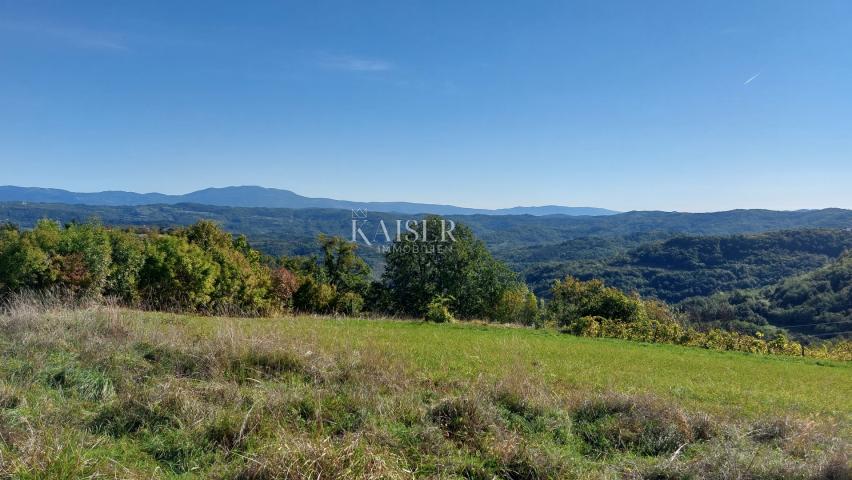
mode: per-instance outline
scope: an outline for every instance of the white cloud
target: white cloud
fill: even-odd
[[[321,67],[331,69],[358,72],[374,72],[390,70],[394,68],[393,64],[387,61],[379,59],[371,58],[358,57],[350,55],[322,55],[317,62]]]

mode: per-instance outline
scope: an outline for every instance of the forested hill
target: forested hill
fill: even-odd
[[[633,212],[614,215],[592,217],[509,215],[471,215],[446,217],[466,224],[496,252],[527,246],[553,244],[584,237],[629,237],[646,238],[667,237],[673,234],[724,235],[804,228],[852,228],[852,210],[825,209],[805,211],[739,210],[711,213]],[[62,222],[81,221],[96,218],[109,225],[144,225],[165,227],[190,224],[200,219],[212,219],[222,224],[227,230],[245,234],[260,248],[271,254],[305,253],[305,248],[313,248],[313,241],[318,234],[351,236],[351,210],[327,209],[293,209],[228,207],[191,204],[127,206],[97,206],[16,202],[2,202],[0,206],[0,220],[31,228],[39,218],[51,218]],[[408,219],[409,215],[367,212],[374,224],[381,218],[390,225],[398,218]]]
[[[733,236],[681,236],[662,241],[646,243],[625,253],[598,260],[581,259],[562,262],[515,264],[516,269],[524,269],[526,279],[536,292],[544,294],[553,281],[571,275],[584,279],[598,278],[621,289],[659,298],[669,302],[678,302],[690,297],[711,295],[720,292],[763,287],[823,266],[852,247],[852,231],[844,229],[809,229]],[[602,241],[589,239],[592,246]],[[612,247],[611,241],[602,245]]]
[[[840,259],[812,272],[782,281],[777,285],[765,291],[764,296],[768,301],[770,307],[765,310],[755,312],[764,316],[770,323],[804,333],[818,334],[847,332],[847,337],[852,329],[852,254],[846,254]]]
[[[852,253],[847,252],[838,259],[808,273],[783,279],[775,284],[761,289],[749,291],[737,291],[708,298],[696,298],[684,303],[684,309],[695,323],[729,326],[735,322],[757,324],[767,323],[784,328],[795,334],[814,335],[823,337],[834,336],[852,337]]]

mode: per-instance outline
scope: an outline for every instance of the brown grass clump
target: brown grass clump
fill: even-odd
[[[358,436],[346,436],[336,443],[326,439],[318,439],[301,436],[288,436],[275,439],[270,446],[259,454],[248,458],[244,467],[229,478],[236,480],[299,480],[308,478],[337,480],[352,479],[395,479],[412,478],[411,473],[406,471],[400,466],[396,457],[388,453],[374,448]]]
[[[518,434],[500,435],[500,437],[492,445],[489,452],[494,459],[496,465],[495,469],[499,478],[518,480],[533,480],[553,478],[563,478],[569,473],[566,461],[557,457],[538,446],[532,445]]]
[[[618,451],[628,451],[643,455],[658,455],[672,452],[696,439],[696,433],[686,413],[679,409],[657,398],[646,396],[631,396],[619,394],[608,394],[585,401],[573,411],[575,430],[591,452],[598,455]],[[699,431],[702,435],[706,434],[706,426],[702,425]]]
[[[458,442],[469,443],[475,443],[496,426],[496,416],[482,400],[466,396],[443,399],[430,408],[427,415],[429,420],[442,429],[447,437]]]
[[[652,466],[635,470],[629,474],[629,478],[664,479],[697,478],[715,480],[765,480],[786,479],[821,480],[852,479],[852,465],[849,460],[847,443],[824,432],[816,435],[803,423],[786,417],[758,422],[761,430],[743,430],[733,425],[728,425],[715,437],[701,447],[678,456],[656,462]],[[796,451],[790,451],[790,445],[795,445]]]
[[[14,409],[22,402],[20,397],[13,387],[0,382],[0,411],[8,409]]]

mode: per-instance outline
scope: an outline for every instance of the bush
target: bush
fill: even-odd
[[[279,267],[271,270],[271,282],[272,284],[271,291],[274,297],[284,309],[288,309],[292,307],[294,294],[299,289],[299,280],[291,271],[283,267]]]
[[[552,319],[560,326],[568,326],[582,317],[591,317],[596,316],[627,323],[641,319],[644,315],[644,309],[641,300],[635,296],[629,296],[614,288],[605,286],[600,280],[593,280],[586,282],[581,281],[569,276],[560,282],[556,282],[552,289],[553,298],[549,304],[549,312]]]
[[[112,230],[109,233],[111,248],[111,263],[104,290],[104,295],[114,297],[128,305],[136,305],[140,299],[138,286],[142,267],[145,261],[145,243],[134,233]]]
[[[424,320],[437,323],[451,323],[456,321],[449,309],[449,305],[452,301],[452,297],[436,296],[428,305]]]
[[[347,315],[356,315],[361,312],[364,306],[364,300],[359,294],[352,292],[346,292],[337,296],[334,302],[335,306],[334,307],[335,312]]]
[[[525,325],[539,325],[539,317],[538,302],[534,294],[523,283],[518,285],[503,292],[495,308],[492,316],[493,320],[503,323],[517,323]]]
[[[584,316],[577,319],[570,324],[566,326],[567,331],[575,335],[593,337],[600,335],[602,325],[607,321],[603,317],[597,316]]]
[[[149,242],[146,254],[146,259],[141,272],[140,290],[144,299],[153,306],[158,307],[198,310],[210,305],[219,269],[209,254],[200,247],[190,243],[186,238],[170,235],[157,235]]]
[[[59,284],[73,294],[83,296],[100,296],[107,281],[111,259],[111,247],[110,240],[105,229],[99,225],[93,224],[71,224],[62,231],[57,248],[52,259],[59,264]]]
[[[275,277],[260,253],[250,248],[244,237],[234,239],[212,222],[201,221],[192,226],[167,233],[126,231],[105,228],[93,223],[69,225],[63,228],[54,222],[42,221],[32,231],[26,232],[7,226],[0,229],[0,293],[53,289],[75,298],[115,297],[125,305],[215,313],[266,314],[285,308],[296,285],[281,271]]]
[[[482,241],[477,239],[469,227],[458,224],[452,232],[453,242],[448,235],[442,235],[449,227],[450,222],[437,216],[430,216],[419,222],[418,234],[403,234],[385,256],[386,266],[382,279],[391,296],[394,313],[418,317],[425,316],[436,296],[450,297],[452,311],[461,318],[491,318],[503,292],[517,284],[517,276],[504,264],[494,259]],[[422,238],[424,229],[427,237]]]
[[[306,277],[300,280],[300,285],[293,297],[294,307],[297,311],[307,312],[330,313],[334,310],[334,302],[337,296],[337,291],[332,285],[320,282],[311,277]]]

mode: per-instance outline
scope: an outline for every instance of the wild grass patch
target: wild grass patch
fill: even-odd
[[[732,359],[699,351],[693,354],[666,347],[643,349],[612,340],[575,339],[523,330],[375,321],[307,318],[270,321],[179,317],[137,313],[91,310],[59,313],[44,312],[0,329],[4,354],[0,372],[0,478],[216,478],[220,479],[313,478],[498,478],[521,479],[566,478],[788,478],[823,479],[848,477],[848,425],[841,414],[806,415],[784,404],[790,391],[762,392],[774,405],[772,414],[750,415],[731,408],[721,415],[683,404],[683,398],[700,398],[688,377],[680,383],[692,396],[672,395],[663,371],[655,376],[642,369],[642,382],[656,395],[619,393],[640,361],[690,362],[712,362],[737,371]],[[801,388],[820,389],[809,363],[786,359],[758,363],[764,368],[801,369]],[[585,378],[605,378],[618,387],[606,394],[570,375],[578,368]],[[728,380],[759,389],[762,385],[750,378]],[[721,407],[733,397],[719,394],[713,401]],[[832,378],[845,367],[818,370]],[[698,368],[694,378],[713,376]]]
[[[703,422],[696,430],[688,417],[682,410],[659,399],[648,396],[632,396],[617,394],[610,394],[587,400],[577,407],[573,413],[575,431],[585,444],[590,453],[601,455],[618,451],[652,456],[670,453],[687,444],[696,440],[703,440],[708,431]]]

